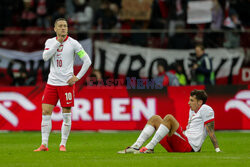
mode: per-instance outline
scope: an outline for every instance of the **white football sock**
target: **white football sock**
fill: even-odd
[[[50,133],[52,126],[51,119],[51,115],[42,115],[41,131],[42,135],[42,144],[46,146],[47,148],[48,146],[48,141]]]
[[[154,148],[158,142],[159,143],[169,132],[169,130],[165,125],[161,124],[155,134],[151,141],[146,145],[146,148],[149,149],[154,149]]]
[[[140,135],[137,140],[131,147],[138,149],[140,148],[147,139],[151,137],[155,130],[155,129],[152,125],[146,124]]]
[[[63,122],[61,130],[61,141],[60,146],[63,145],[66,147],[66,143],[71,129],[71,113],[64,113],[62,114],[63,116]]]

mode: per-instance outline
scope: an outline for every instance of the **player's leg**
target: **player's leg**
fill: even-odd
[[[41,127],[42,143],[40,147],[33,151],[48,151],[48,141],[50,133],[52,126],[51,120],[51,116],[53,109],[56,104],[58,100],[58,95],[55,86],[49,85],[47,84],[43,95],[42,102],[42,120]]]
[[[47,104],[42,104],[42,118],[41,129],[42,141],[41,146],[37,149],[33,151],[48,151],[48,141],[52,126],[51,120],[51,116],[54,106],[55,105]]]
[[[172,135],[173,135],[176,130],[178,129],[179,125],[178,121],[171,115],[169,114],[164,117],[164,118],[151,141],[145,147],[140,150],[140,152],[144,152],[147,153],[153,152],[153,150],[157,143],[159,143],[168,133],[170,137]]]
[[[146,140],[152,136],[155,130],[159,128],[160,124],[164,121],[163,120],[159,115],[155,115],[151,117],[148,121],[141,133],[137,140],[131,147],[138,149],[143,145]]]
[[[158,128],[163,121],[163,120],[160,116],[156,115],[155,115],[151,117],[148,121],[141,133],[134,144],[124,150],[119,151],[118,153],[133,153],[139,150],[140,148],[147,139],[151,137],[155,130],[158,129]]]
[[[66,145],[71,128],[71,107],[75,106],[74,105],[74,95],[75,87],[74,85],[72,86],[64,86],[58,87],[58,92],[60,100],[61,105],[63,110],[62,112],[63,118],[63,122],[61,130],[61,136],[60,151],[66,151]]]
[[[48,141],[52,126],[51,117],[54,106],[55,105],[47,104],[42,104],[42,121],[41,126],[42,140],[42,144],[46,146],[47,148],[48,146]]]
[[[181,126],[179,126],[179,127],[176,131],[171,137],[169,136],[167,136],[160,141],[160,144],[169,152],[192,152],[193,150],[191,146],[188,141],[188,139],[183,133]],[[169,151],[168,145],[171,149]]]
[[[63,114],[62,112],[63,118],[63,123],[61,129],[61,136],[60,151],[66,151],[66,144],[68,139],[69,133],[70,135],[71,125],[71,107],[63,107]]]

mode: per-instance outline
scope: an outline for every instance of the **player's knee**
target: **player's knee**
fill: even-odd
[[[163,120],[163,124],[166,125],[170,130],[171,128],[170,136],[178,129],[179,125],[178,121],[177,121],[173,115],[169,114],[165,116]]]
[[[45,115],[51,115],[54,107],[53,105],[46,104],[42,104],[42,114]]]
[[[173,115],[169,114],[167,114],[164,118],[163,120],[168,122],[174,120],[175,119]]]
[[[162,121],[162,119],[159,115],[155,115],[151,117],[148,121],[148,122],[155,123],[153,122],[158,122]]]
[[[71,113],[71,107],[63,107],[63,111],[61,112],[66,113]]]
[[[53,112],[48,109],[43,109],[42,111],[42,115],[51,115],[52,113]]]

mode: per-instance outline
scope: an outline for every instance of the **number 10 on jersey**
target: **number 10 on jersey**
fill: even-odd
[[[65,93],[66,99],[66,101],[71,100],[72,100],[72,95],[69,91],[69,93]]]
[[[62,60],[61,59],[57,59],[57,67],[62,67]]]

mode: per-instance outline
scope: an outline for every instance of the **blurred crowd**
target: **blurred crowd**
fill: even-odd
[[[61,17],[68,19],[70,35],[78,40],[82,40],[90,37],[94,40],[102,40],[141,46],[161,48],[178,49],[195,49],[196,53],[196,63],[193,64],[192,71],[192,80],[187,80],[182,66],[177,63],[171,70],[165,66],[164,62],[159,62],[157,67],[158,71],[158,77],[165,86],[175,86],[191,84],[214,84],[214,78],[212,70],[211,72],[212,64],[204,67],[204,62],[207,57],[204,51],[204,47],[209,48],[221,47],[232,48],[236,48],[240,46],[249,47],[250,39],[250,33],[241,34],[244,30],[250,28],[250,0],[211,0],[212,4],[211,13],[212,21],[208,23],[190,24],[187,23],[188,7],[189,2],[199,0],[152,0],[150,17],[148,20],[130,19],[121,19],[121,15],[123,0],[0,0],[0,33],[0,47],[4,47],[10,49],[16,49],[29,52],[36,50],[43,49],[44,43],[46,39],[54,35],[45,32],[52,32],[55,20]],[[15,74],[8,68],[9,75],[14,79],[12,85],[33,85],[35,78],[31,79],[24,83],[27,77],[23,68],[20,69],[20,74]],[[105,76],[101,75],[100,71],[94,70],[90,77],[96,77],[96,80],[105,80]],[[95,30],[99,33],[91,34],[88,30]],[[106,30],[117,30],[118,34],[110,31],[103,32]],[[143,31],[148,29],[156,31],[149,32]],[[20,35],[16,32],[28,32]],[[118,30],[125,30],[121,34]],[[128,30],[137,30],[133,33]],[[189,32],[184,30],[194,30]],[[163,32],[159,30],[168,30]],[[40,31],[44,33],[36,33]]]
[[[0,30],[3,31],[9,27],[19,27],[23,30],[30,31],[28,27],[38,27],[44,30],[53,30],[52,28],[55,20],[60,17],[67,18],[69,25],[70,31],[78,32],[73,36],[79,40],[89,37],[88,30],[128,30],[132,29],[137,31],[148,29],[154,30],[164,29],[168,30],[168,33],[118,33],[97,33],[93,38],[108,40],[113,42],[126,43],[135,45],[164,48],[182,49],[193,48],[196,43],[202,43],[207,47],[221,47],[234,48],[240,46],[240,35],[239,31],[234,32],[226,30],[241,30],[250,27],[250,0],[210,0],[213,2],[212,11],[212,22],[204,24],[187,24],[187,15],[188,3],[195,0],[152,0],[151,11],[151,16],[149,20],[124,19],[120,19],[120,14],[122,7],[122,0],[1,0],[0,11]],[[190,33],[180,33],[186,29],[192,29],[196,31]],[[204,30],[212,30],[208,33],[204,33]],[[225,33],[220,32],[224,29]]]
[[[213,65],[211,59],[207,53],[206,54],[205,49],[202,44],[198,44],[194,47],[195,53],[192,53],[192,63],[190,64],[191,68],[191,78],[188,79],[188,78],[184,70],[183,64],[180,62],[176,62],[170,65],[168,65],[166,61],[160,60],[157,63],[157,74],[151,78],[155,83],[160,83],[163,87],[174,86],[198,85],[215,85],[215,75],[213,69]],[[103,72],[99,70],[93,70],[91,74],[87,79],[87,85],[91,86],[93,85],[98,86],[102,85],[103,86],[109,86],[108,82],[109,78],[111,78],[118,79],[113,76],[105,75],[105,72]],[[124,78],[120,77],[121,81],[120,83],[114,82],[114,85],[126,85],[126,80],[131,79],[132,78]],[[143,84],[147,84],[145,81]],[[133,76],[131,77],[135,77],[137,76]],[[136,78],[139,79],[141,78]]]

